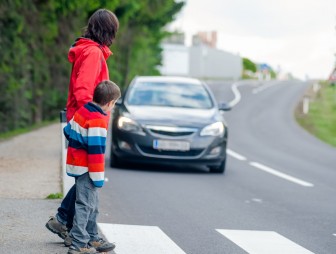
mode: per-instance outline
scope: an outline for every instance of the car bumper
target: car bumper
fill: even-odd
[[[151,163],[180,165],[183,164],[194,164],[212,166],[218,166],[222,161],[226,159],[227,132],[224,137],[202,137],[194,135],[190,137],[181,137],[172,139],[167,137],[155,137],[147,135],[145,136],[118,131],[113,134],[112,147],[112,151],[120,160],[130,162]],[[154,139],[178,140],[190,142],[190,151],[170,151],[154,149],[153,146]]]

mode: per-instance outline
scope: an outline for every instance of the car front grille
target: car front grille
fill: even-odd
[[[156,130],[151,130],[152,133],[161,134],[159,135],[174,136],[185,136],[193,134],[195,132],[172,132]]]
[[[155,156],[165,156],[184,157],[196,157],[200,155],[203,151],[203,149],[192,149],[188,151],[176,151],[158,150],[151,147],[143,146],[138,146],[141,151],[146,154],[154,155]]]
[[[151,134],[156,135],[154,134],[168,136],[174,137],[187,136],[194,134],[198,130],[195,128],[178,127],[164,126],[159,126],[147,125],[146,128]]]

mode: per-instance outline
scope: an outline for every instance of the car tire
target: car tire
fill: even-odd
[[[113,167],[118,167],[120,166],[120,162],[117,156],[111,151],[110,162],[110,167],[115,168]]]
[[[224,159],[219,166],[210,166],[209,165],[210,173],[222,173],[222,175],[225,171],[226,167],[226,159]]]

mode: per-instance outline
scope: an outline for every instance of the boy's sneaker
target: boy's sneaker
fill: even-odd
[[[116,247],[115,244],[111,243],[108,242],[101,238],[95,241],[90,241],[88,245],[96,249],[97,252],[107,252],[111,251]],[[71,246],[72,242],[72,238],[68,235],[64,240],[64,245],[67,247]]]
[[[76,246],[71,245],[69,249],[67,254],[88,254],[97,253],[95,249],[89,246],[86,246],[82,248],[74,247]]]
[[[111,243],[108,242],[101,238],[97,239],[99,240],[91,241],[89,242],[89,246],[91,246],[95,248],[97,252],[107,252],[111,251],[116,247],[115,244]]]
[[[68,235],[68,228],[57,220],[57,218],[53,216],[51,216],[49,220],[46,224],[46,228],[48,229],[55,234],[56,234],[63,239],[65,239]]]

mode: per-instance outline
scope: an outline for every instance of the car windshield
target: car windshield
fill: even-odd
[[[204,86],[195,84],[181,83],[150,82],[138,82],[133,85],[128,93],[127,102],[130,105],[162,106],[167,107],[181,107],[185,108],[208,109],[213,107],[212,99],[207,91]]]

